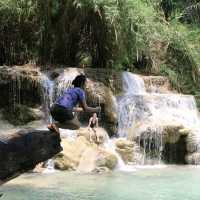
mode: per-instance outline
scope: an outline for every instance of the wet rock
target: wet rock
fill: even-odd
[[[27,129],[23,130],[7,135],[2,135],[0,138],[0,180],[3,181],[7,180],[24,172],[32,169],[39,163],[47,160],[52,157],[56,154],[60,152],[62,149],[60,145],[60,136],[53,132],[47,131],[33,130]]]
[[[99,174],[109,172],[111,171],[106,167],[96,167],[92,172],[96,174],[97,173]]]
[[[145,153],[145,156],[151,159],[161,159],[169,163],[186,164],[186,156],[188,152],[187,147],[188,149],[188,141],[187,143],[188,138],[191,134],[191,130],[185,127],[181,124],[177,122],[170,121],[166,122],[160,120],[159,122],[149,121],[145,121],[135,124],[129,132],[129,139],[136,142]]]
[[[134,156],[133,151],[134,153],[134,143],[131,141],[124,139],[117,139],[115,143],[116,147],[116,151],[119,153],[125,163],[133,162],[134,157],[132,156]]]
[[[166,122],[162,122],[161,119],[159,122],[155,122],[150,120],[148,121],[138,122],[137,124],[133,125],[133,127],[129,129],[129,134],[128,138],[131,140],[141,141],[151,139],[156,139],[156,137],[162,139],[162,142],[165,143],[175,143],[179,140],[180,136],[186,136],[190,134],[191,134],[191,130],[186,128],[181,124],[176,122],[171,121]]]
[[[186,159],[188,164],[195,165],[199,165],[200,163],[200,152],[195,152],[197,153],[194,153],[187,155]]]
[[[66,156],[62,153],[60,153],[54,157],[54,165],[55,169],[64,170],[75,170],[75,168],[74,163],[69,159],[70,158]]]
[[[181,135],[177,141],[172,143],[167,142],[163,144],[163,146],[162,157],[165,162],[172,164],[186,164],[186,156],[188,152],[187,153],[186,140],[187,135]]]
[[[96,165],[98,167],[106,167],[111,170],[113,170],[115,167],[117,163],[117,157],[112,153],[108,151],[102,149],[102,150],[99,151],[97,156]]]

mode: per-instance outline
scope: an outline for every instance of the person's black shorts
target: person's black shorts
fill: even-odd
[[[55,104],[50,108],[50,112],[54,120],[59,122],[62,123],[67,122],[65,121],[72,120],[74,117],[72,111],[73,110],[70,110],[62,106]]]

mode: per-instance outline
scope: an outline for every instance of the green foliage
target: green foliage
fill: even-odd
[[[0,64],[22,64],[29,61],[29,60],[33,59],[35,51],[36,46],[35,42],[36,40],[37,24],[35,24],[35,7],[34,3],[30,0],[0,0],[0,39],[1,37],[0,44]]]
[[[75,0],[0,0],[0,64],[23,64],[32,60],[44,64],[63,64],[72,66],[83,65],[106,68],[110,67],[118,70],[125,69],[132,71],[138,71],[147,73],[162,74],[169,76],[174,87],[180,91],[189,94],[199,95],[200,69],[200,31],[199,24],[190,22],[184,18],[185,13],[189,13],[190,18],[197,18],[199,12],[196,5],[199,4],[199,0],[191,0],[187,1],[175,0]],[[196,11],[192,12],[195,7]]]

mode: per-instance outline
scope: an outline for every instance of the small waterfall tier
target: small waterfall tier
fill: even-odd
[[[147,86],[144,81],[146,79],[141,76],[133,74],[129,72],[123,72],[123,84],[124,94],[118,98],[118,111],[119,115],[118,120],[118,136],[126,138],[135,142],[135,145],[138,146],[139,151],[134,152],[135,156],[139,154],[139,158],[135,158],[137,164],[145,164],[160,163],[162,159],[172,162],[181,163],[188,162],[186,154],[191,154],[198,151],[200,142],[200,119],[195,100],[193,96],[174,93],[169,91],[161,93],[161,84],[157,90],[155,84],[151,90]],[[182,145],[182,150],[177,149]],[[183,154],[181,159],[179,158],[181,153]],[[182,142],[184,144],[177,145]]]

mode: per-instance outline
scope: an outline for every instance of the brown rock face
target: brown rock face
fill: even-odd
[[[41,83],[40,85],[41,74],[40,70],[38,67],[31,65],[25,65],[23,66],[15,66],[11,67],[7,66],[0,66],[0,85],[1,95],[5,97],[0,99],[0,107],[9,106],[7,105],[12,106],[16,103],[21,104],[33,106],[40,104],[42,99],[41,94],[40,96],[41,90]]]
[[[167,93],[171,92],[172,89],[169,81],[167,77],[159,76],[140,76],[143,78],[147,92],[152,93],[150,92],[161,93]]]
[[[102,109],[101,112],[102,113],[97,113],[99,117],[103,119],[103,122],[101,119],[100,124],[102,124],[105,126],[109,133],[109,135],[113,135],[116,133],[117,129],[117,108],[116,110],[114,95],[111,89],[107,86],[104,83],[95,81],[89,80],[87,84],[87,90],[86,88],[87,97],[87,101],[89,105],[98,106],[100,105]]]
[[[60,145],[60,136],[54,133],[49,131],[31,130],[21,130],[21,131],[11,134],[7,137],[3,136],[0,137],[0,181],[5,181],[10,179],[15,176],[19,175],[19,174],[32,169],[39,163],[47,160],[52,157],[56,154],[60,152],[62,149]]]

